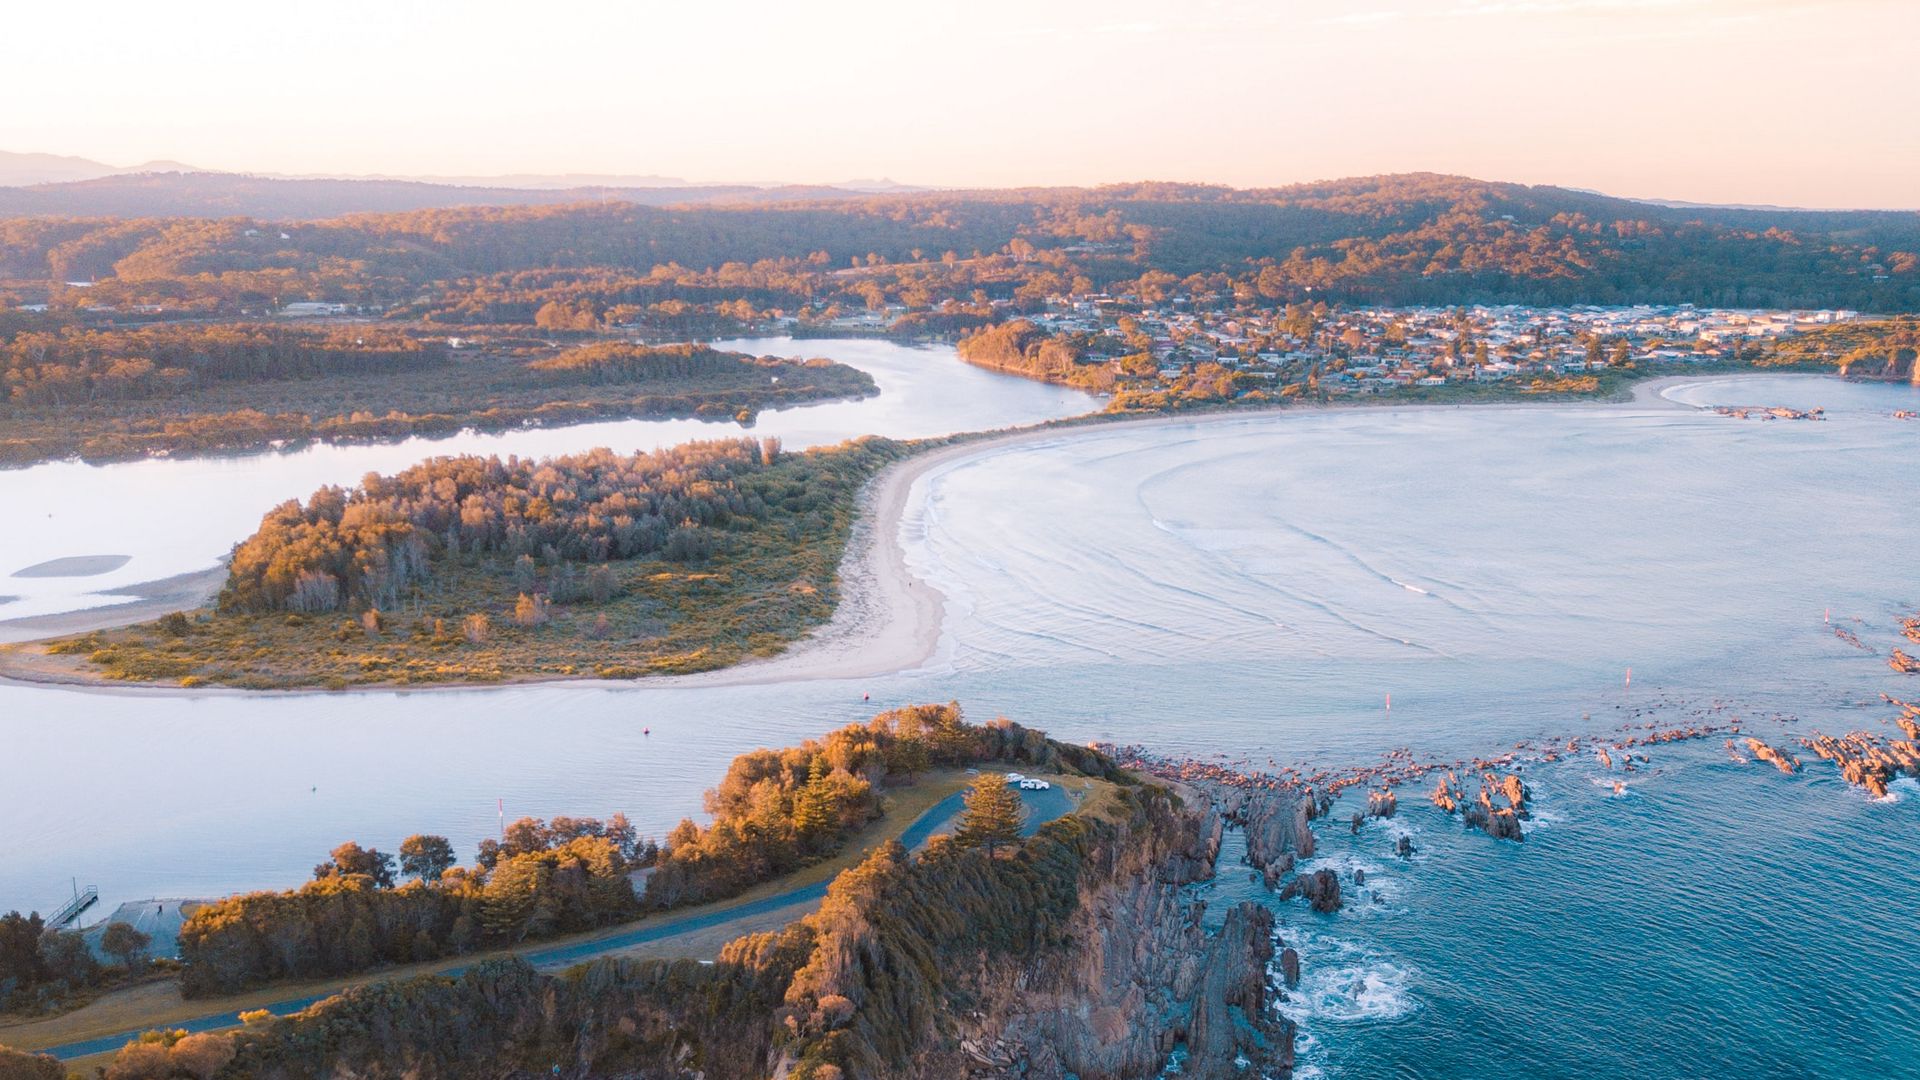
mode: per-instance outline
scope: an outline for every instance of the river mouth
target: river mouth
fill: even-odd
[[[1920,575],[1905,556],[1920,520],[1909,482],[1920,427],[1894,420],[1869,388],[1785,375],[1726,387],[1735,400],[1829,408],[1824,423],[1749,423],[1663,402],[1609,408],[1357,409],[1082,429],[951,461],[918,479],[896,525],[908,566],[945,595],[941,644],[930,662],[890,675],[731,686],[535,686],[412,694],[130,697],[6,686],[10,782],[0,786],[0,810],[22,841],[0,865],[0,911],[65,893],[70,876],[100,884],[104,901],[291,885],[342,839],[387,847],[416,830],[450,836],[463,855],[497,828],[497,816],[627,812],[644,833],[664,834],[743,749],[791,744],[897,704],[957,699],[976,721],[1002,714],[1064,740],[1133,743],[1200,759],[1336,766],[1369,763],[1390,747],[1446,759],[1721,709],[1789,733],[1870,727],[1884,712],[1879,693],[1917,694],[1886,666],[1900,617],[1920,611]],[[1843,1026],[1864,1033],[1866,1070],[1892,1075],[1920,1036],[1920,974],[1894,964],[1860,965],[1854,944],[1897,957],[1880,914],[1920,908],[1918,798],[1871,802],[1819,768],[1788,779],[1725,759],[1717,742],[1655,748],[1620,798],[1585,759],[1528,769],[1541,826],[1520,846],[1465,832],[1404,791],[1399,822],[1419,852],[1398,862],[1382,827],[1325,830],[1327,866],[1362,868],[1381,901],[1328,917],[1286,906],[1281,931],[1326,968],[1299,1007],[1326,1076],[1472,1075],[1489,1060],[1516,1061],[1524,1075],[1582,1076],[1581,1061],[1664,1080],[1709,1073],[1714,1053],[1749,1066],[1748,1075],[1846,1076],[1845,1064],[1803,1053]],[[1712,1039],[1692,1039],[1675,1019],[1711,1005]],[[66,796],[77,761],[89,769],[95,795],[77,806]],[[214,769],[219,784],[182,783]]]

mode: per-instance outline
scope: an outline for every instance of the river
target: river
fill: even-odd
[[[10,514],[0,539],[0,620],[75,610],[122,600],[112,590],[207,568],[256,527],[264,511],[289,498],[304,498],[324,484],[352,485],[369,472],[390,473],[434,456],[461,454],[548,456],[605,446],[624,452],[732,436],[777,437],[789,448],[802,449],[868,434],[913,439],[1031,423],[1098,410],[1101,402],[1088,394],[967,366],[950,347],[907,347],[881,340],[764,338],[717,341],[716,347],[760,355],[829,356],[871,373],[881,392],[875,397],[762,412],[752,428],[692,419],[615,421],[352,445],[315,444],[284,452],[146,460],[95,466],[73,461],[0,471],[0,503]],[[5,576],[49,560],[103,554],[132,556],[125,565],[110,573],[87,577],[47,578]]]
[[[645,832],[668,829],[739,750],[791,742],[899,702],[959,699],[976,720],[1002,713],[1069,739],[1143,742],[1165,752],[1289,763],[1362,764],[1397,746],[1444,758],[1496,752],[1516,742],[1686,717],[1717,704],[1771,732],[1846,731],[1885,719],[1878,693],[1920,694],[1885,665],[1900,616],[1919,612],[1920,425],[1890,415],[1920,405],[1913,389],[1782,376],[1700,380],[1643,405],[1330,410],[1076,431],[956,460],[920,478],[900,526],[910,564],[949,598],[940,650],[924,668],[876,679],[710,687],[530,687],[451,692],[246,697],[130,696],[0,688],[10,754],[0,798],[0,908],[57,901],[70,874],[114,899],[291,885],[335,843],[348,837],[388,849],[413,830],[448,834],[464,852],[495,828],[496,798],[509,816],[628,812]],[[1327,1076],[1912,1075],[1920,1040],[1920,977],[1907,928],[1920,903],[1920,788],[1873,803],[1817,763],[1793,778],[1731,761],[1715,742],[1660,748],[1619,799],[1586,759],[1531,769],[1539,821],[1523,846],[1465,834],[1405,791],[1395,824],[1324,830],[1326,865],[1368,868],[1369,884],[1335,917],[1284,907],[1282,933],[1304,950],[1309,981],[1286,1007],[1303,1023],[1305,1069]],[[1739,420],[1680,405],[1824,405],[1825,422]],[[1421,849],[1409,864],[1387,854],[1403,830]],[[1247,885],[1231,872],[1212,889],[1239,896]],[[1834,635],[1834,624],[1854,630],[1872,655]]]

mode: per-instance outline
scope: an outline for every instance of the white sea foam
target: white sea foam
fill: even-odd
[[[1920,795],[1920,782],[1911,777],[1900,777],[1890,782],[1888,793],[1884,796],[1872,799],[1872,802],[1883,804],[1898,804],[1909,794]]]
[[[1328,967],[1319,965],[1303,970],[1301,983],[1277,1008],[1296,1024],[1376,1022],[1396,1020],[1414,1011],[1418,1005],[1411,992],[1411,975],[1406,969],[1386,961],[1374,961]]]
[[[1543,810],[1534,805],[1530,810],[1530,818],[1526,826],[1527,830],[1552,828],[1566,824],[1570,819],[1564,812],[1550,810]]]
[[[1350,850],[1333,850],[1324,852],[1300,863],[1300,872],[1307,873],[1321,869],[1331,869],[1343,878],[1350,878],[1354,869],[1362,870],[1370,877],[1380,874],[1391,873],[1391,868],[1358,852]]]
[[[1318,1022],[1342,1023],[1397,1020],[1419,1008],[1412,991],[1414,973],[1370,945],[1292,927],[1283,932],[1282,936],[1301,955],[1301,980],[1297,988],[1286,991],[1287,1000],[1276,1003],[1278,1011],[1299,1026],[1304,1034],[1301,1045],[1319,1047],[1313,1026]]]

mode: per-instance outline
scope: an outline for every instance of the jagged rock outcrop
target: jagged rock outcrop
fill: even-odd
[[[1330,914],[1339,910],[1343,902],[1339,878],[1332,870],[1323,868],[1291,878],[1278,894],[1282,901],[1300,897],[1306,899],[1315,911]]]
[[[1393,818],[1397,811],[1397,796],[1391,788],[1369,792],[1368,799],[1367,816],[1377,818]]]
[[[1271,1061],[1281,1055],[1285,1067],[1291,1069],[1291,1031],[1286,1032],[1287,1052],[1278,1056],[1269,1011],[1269,965],[1274,955],[1273,912],[1253,902],[1243,902],[1230,909],[1225,922],[1212,943],[1201,986],[1194,998],[1193,1019],[1186,1036],[1187,1064],[1183,1071],[1199,1076],[1232,1076],[1237,1059]]]
[[[1480,773],[1481,786],[1475,800],[1466,801],[1458,776],[1450,770],[1439,782],[1430,796],[1435,805],[1449,813],[1459,813],[1466,824],[1480,829],[1496,839],[1525,840],[1521,822],[1531,816],[1529,806],[1530,792],[1519,776],[1513,773],[1500,774],[1489,771]]]
[[[1772,764],[1784,774],[1793,774],[1799,767],[1800,763],[1798,759],[1754,737],[1748,737],[1745,742],[1748,749],[1755,759]]]
[[[1314,836],[1310,824],[1314,802],[1311,796],[1301,799],[1276,790],[1236,790],[1231,797],[1232,812],[1245,832],[1248,862],[1260,872],[1268,888],[1275,888],[1283,876],[1293,870],[1297,860],[1311,857],[1314,851]]]
[[[1299,984],[1301,973],[1300,957],[1297,951],[1291,947],[1286,947],[1281,950],[1280,957],[1280,965],[1284,986],[1288,989],[1296,988]]]
[[[1877,351],[1864,350],[1860,353],[1843,359],[1838,372],[1842,377],[1874,381],[1906,382],[1920,387],[1920,359],[1916,359],[1916,349],[1895,344],[1891,348]]]
[[[1890,782],[1901,776],[1920,778],[1920,726],[1902,716],[1902,729],[1911,737],[1908,741],[1886,738],[1867,732],[1856,732],[1840,737],[1821,735],[1801,740],[1802,744],[1820,758],[1833,762],[1849,784],[1863,788],[1876,798],[1887,797]]]
[[[1468,806],[1463,812],[1463,819],[1467,824],[1480,829],[1495,839],[1507,839],[1522,843],[1525,838],[1519,817],[1510,809],[1493,807],[1484,802],[1476,802]]]

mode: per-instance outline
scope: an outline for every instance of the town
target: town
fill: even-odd
[[[1162,377],[1174,377],[1209,363],[1268,380],[1285,381],[1313,377],[1331,394],[1376,393],[1411,385],[1439,386],[1451,382],[1495,382],[1597,372],[1625,364],[1702,364],[1741,359],[1747,346],[1854,319],[1850,311],[1767,312],[1654,306],[1545,308],[1519,306],[1329,309],[1323,305],[1293,305],[1283,310],[1212,312],[1194,309],[1177,296],[1166,306],[1144,307],[1101,296],[1054,303],[1032,322],[1049,332],[1090,335],[1089,363],[1135,352],[1142,338]]]

